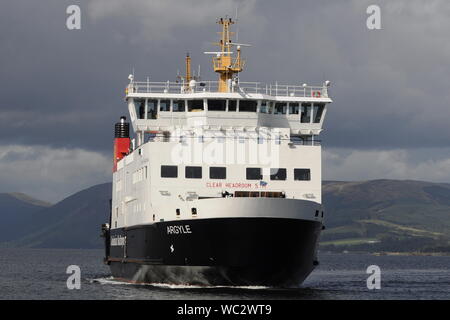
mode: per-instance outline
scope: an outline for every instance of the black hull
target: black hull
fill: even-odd
[[[134,282],[169,283],[175,284],[261,286],[290,287],[300,285],[315,267],[316,247],[322,226],[320,222],[305,220],[277,218],[219,218],[215,219],[198,219],[164,222],[111,230],[111,240],[114,245],[110,247],[110,255],[107,260],[110,265],[112,275],[116,278]]]

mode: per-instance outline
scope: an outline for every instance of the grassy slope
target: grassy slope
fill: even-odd
[[[337,250],[361,250],[365,251],[382,250],[409,250],[428,251],[439,250],[450,251],[450,186],[446,184],[440,184],[416,181],[376,180],[363,182],[324,182],[324,205],[326,209],[326,224],[328,228],[323,234],[321,243],[322,249]],[[373,239],[379,240],[375,243],[369,243]]]

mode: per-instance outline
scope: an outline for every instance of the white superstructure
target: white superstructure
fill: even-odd
[[[270,283],[287,283],[290,275],[302,282],[316,264],[315,252],[324,216],[321,204],[321,147],[319,137],[330,100],[328,92],[330,81],[318,86],[309,86],[300,82],[292,85],[266,84],[239,81],[235,75],[242,70],[244,63],[240,55],[240,46],[230,42],[228,27],[233,21],[220,19],[223,28],[220,52],[213,59],[214,70],[219,73],[219,81],[203,81],[190,75],[190,57],[186,56],[186,76],[175,82],[138,82],[130,74],[125,98],[134,135],[130,145],[128,126],[123,118],[116,126],[112,205],[110,225],[113,252],[108,261],[115,264],[113,273],[128,278],[141,269],[126,264],[128,245],[136,258],[129,260],[138,265],[151,265],[155,264],[218,267],[218,273],[227,268],[227,274],[239,283],[263,283],[267,273],[283,275],[285,267],[290,267],[289,272]],[[270,229],[271,223],[275,223],[274,236],[281,236],[274,242],[266,245],[273,257],[286,241],[297,241],[291,252],[271,260],[271,266],[263,267],[266,251],[259,252],[258,243],[265,241],[254,237],[265,237],[247,232],[248,228]],[[221,235],[214,237],[210,230],[232,234],[251,244],[243,251],[239,251],[240,242],[229,242]],[[228,251],[236,249],[240,260],[234,262]],[[237,276],[234,269],[238,264],[245,276]],[[237,46],[237,58],[232,57],[231,46]],[[261,273],[261,279],[251,279],[255,270]],[[282,235],[285,228],[294,230],[291,235]],[[151,272],[145,272],[147,279],[154,279]],[[173,238],[174,234],[184,234],[185,238]],[[175,251],[174,246],[184,246],[182,251]],[[255,257],[250,256],[245,250],[253,250]],[[220,221],[216,225],[211,220]]]
[[[262,85],[253,83],[251,87],[235,83],[231,92],[217,92],[210,88],[217,88],[217,82],[196,82],[189,88],[179,83],[136,82],[132,79],[128,85],[126,98],[133,128],[136,134],[133,151],[119,162],[113,181],[114,190],[112,228],[164,220],[224,216],[230,214],[231,210],[224,209],[221,213],[211,208],[213,201],[203,201],[208,209],[203,210],[198,198],[222,198],[222,193],[249,192],[280,192],[288,199],[301,199],[321,203],[321,146],[317,136],[321,131],[328,104],[333,101],[328,97],[328,82],[319,87],[300,86]],[[177,177],[161,177],[162,166],[177,166]],[[262,179],[247,179],[247,168],[261,168]],[[225,175],[210,175],[211,168],[225,168],[211,170],[226,171]],[[282,169],[279,176],[270,176],[271,169]],[[192,177],[186,176],[186,167],[194,167]],[[228,207],[233,201],[227,201]],[[237,196],[246,197],[245,193]]]

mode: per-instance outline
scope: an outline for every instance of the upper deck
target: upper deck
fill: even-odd
[[[218,90],[219,81],[197,81],[191,80],[189,84],[173,82],[135,82],[132,77],[126,89],[126,96],[133,128],[136,132],[163,131],[172,132],[176,127],[191,128],[195,127],[212,128],[219,130],[236,128],[240,130],[253,129],[257,127],[280,128],[290,128],[291,135],[316,135],[320,134],[328,103],[333,102],[328,95],[329,82],[325,82],[322,86],[263,84],[256,82],[230,82],[226,92]]]
[[[250,98],[254,94],[259,94],[273,97],[273,100],[277,100],[277,97],[283,99],[287,97],[296,98],[307,98],[324,99],[323,102],[332,102],[328,95],[328,87],[326,82],[321,86],[309,86],[305,84],[300,85],[270,84],[265,84],[258,82],[240,82],[231,81],[229,85],[229,89],[227,93],[237,93]],[[188,84],[181,82],[149,82],[151,81],[141,82],[131,81],[126,89],[127,97],[159,97],[163,94],[170,94],[180,95],[198,93],[212,93],[216,96],[223,92],[219,90],[219,81],[197,81],[193,80]]]

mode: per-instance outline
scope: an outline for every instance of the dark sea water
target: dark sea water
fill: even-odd
[[[0,299],[194,299],[198,300],[203,299],[450,299],[450,256],[377,256],[362,254],[320,254],[320,265],[298,289],[281,290],[258,287],[210,287],[174,286],[161,284],[145,285],[124,284],[111,279],[108,267],[102,264],[103,250],[0,249]],[[68,290],[66,283],[67,277],[66,268],[70,265],[78,265],[81,270],[81,289]],[[378,265],[381,270],[381,290],[368,290],[366,283],[368,276],[366,269],[371,265]]]

